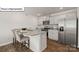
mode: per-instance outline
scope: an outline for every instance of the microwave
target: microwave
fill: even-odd
[[[49,21],[47,20],[48,21],[43,21],[43,25],[49,25]]]

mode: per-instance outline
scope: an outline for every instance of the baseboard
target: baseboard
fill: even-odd
[[[0,46],[3,46],[13,43],[12,41],[9,42],[0,44]]]

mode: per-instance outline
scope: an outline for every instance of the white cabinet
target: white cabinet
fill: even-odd
[[[40,18],[36,21],[38,21],[38,25],[43,25],[43,21],[45,20],[45,17],[38,17]]]
[[[43,21],[49,20],[49,16],[40,16],[42,17],[38,17],[38,25],[43,25]]]
[[[40,35],[35,35],[37,36],[31,36],[30,39],[30,49],[33,51],[39,51],[40,47],[39,48],[40,44]]]
[[[76,17],[76,12],[71,12],[66,14],[66,19],[71,19],[69,20],[76,19],[77,15]]]
[[[58,22],[62,19],[64,19],[67,18],[65,19],[69,18],[67,19],[71,18],[75,18],[76,16],[75,17],[76,13],[76,9],[74,9],[72,10],[67,11],[56,13],[57,14],[52,14],[50,17],[50,24],[58,24]]]
[[[58,24],[58,23],[61,19],[65,18],[65,17],[64,13],[63,15],[60,15],[50,16],[50,24]]]
[[[54,18],[52,15],[50,18],[50,24],[54,24],[55,23]]]
[[[46,33],[45,32],[38,35],[30,36],[30,49],[35,52],[39,52],[45,50],[43,49],[47,48],[47,44]]]
[[[41,34],[41,51],[43,51],[46,47],[47,49],[47,38],[46,33],[47,32]]]
[[[57,41],[58,39],[58,30],[54,30],[50,29],[52,30],[48,30],[48,35],[49,39],[51,39]]]

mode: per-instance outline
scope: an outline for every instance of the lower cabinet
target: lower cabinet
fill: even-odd
[[[52,40],[58,41],[58,30],[53,29],[55,30],[51,29],[49,30],[48,31],[48,38]]]
[[[46,49],[44,48],[47,48],[47,42],[46,33],[45,32],[38,35],[32,36],[30,38],[30,49],[35,52],[40,52]]]
[[[47,39],[46,32],[45,32],[41,34],[41,43],[40,41],[41,45],[41,51],[43,51],[46,47],[47,49]]]

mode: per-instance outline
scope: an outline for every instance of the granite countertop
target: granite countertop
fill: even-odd
[[[40,35],[46,32],[44,31],[38,30],[35,30],[31,31],[27,31],[27,33],[25,32],[23,33],[24,37],[26,35],[34,36],[36,35]]]
[[[23,33],[24,36],[31,36],[40,35],[44,33],[45,33],[45,31],[41,31],[41,29],[31,30],[29,29],[27,30],[15,29],[14,28],[13,32],[18,31],[22,33]]]

